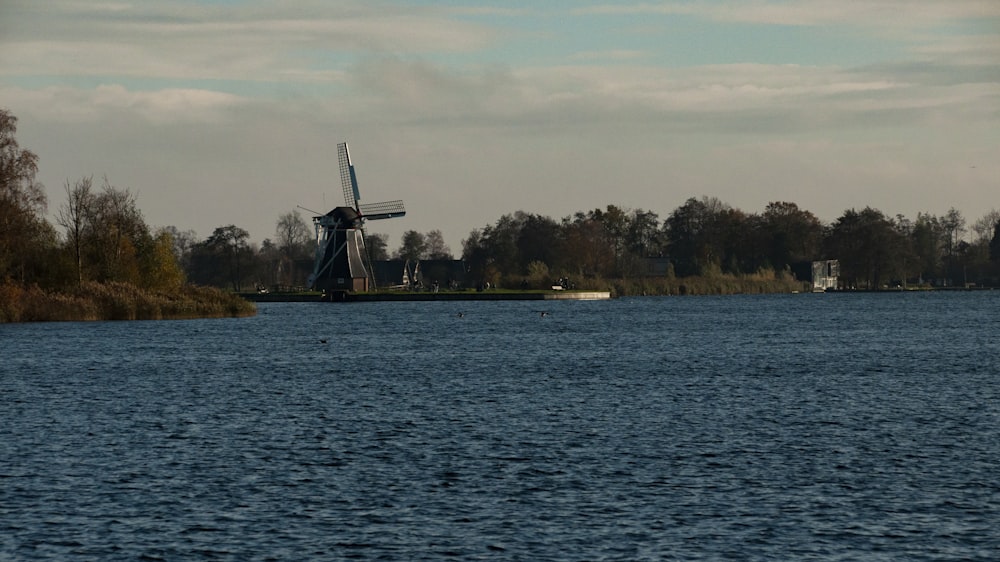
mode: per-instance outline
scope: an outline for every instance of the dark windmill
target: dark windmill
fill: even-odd
[[[332,300],[341,300],[350,292],[367,291],[374,288],[369,258],[364,244],[363,225],[366,220],[387,219],[406,215],[402,200],[362,204],[354,169],[346,142],[338,144],[338,158],[342,185],[346,205],[334,208],[327,214],[313,218],[317,241],[314,271],[309,278],[309,288],[323,291],[326,297]]]

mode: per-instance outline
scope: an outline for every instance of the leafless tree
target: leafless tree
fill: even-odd
[[[73,251],[78,283],[83,284],[83,262],[86,230],[93,203],[92,184],[92,177],[84,177],[77,181],[71,186],[68,179],[65,184],[65,189],[67,196],[67,201],[58,209],[57,222],[66,229],[67,241]]]

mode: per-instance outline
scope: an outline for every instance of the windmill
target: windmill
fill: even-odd
[[[364,242],[363,227],[365,221],[387,219],[406,215],[402,200],[362,204],[354,168],[349,155],[348,146],[345,141],[337,146],[341,182],[344,194],[345,206],[336,207],[327,214],[313,218],[317,244],[316,249],[314,270],[309,279],[309,287],[315,290],[322,290],[330,299],[341,299],[349,292],[366,291],[372,288],[373,282],[370,265]]]

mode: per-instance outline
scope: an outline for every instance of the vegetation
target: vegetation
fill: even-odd
[[[215,288],[186,285],[174,290],[144,290],[130,283],[118,282],[99,283],[94,281],[87,281],[80,285],[58,290],[43,290],[36,285],[24,286],[10,282],[0,285],[0,322],[123,320],[147,320],[250,316],[257,312],[253,304],[232,294]]]
[[[579,211],[560,220],[521,211],[501,216],[496,222],[473,230],[462,243],[461,257],[470,271],[467,286],[517,290],[544,290],[556,283],[579,289],[610,291],[616,295],[784,292],[804,289],[810,260],[837,259],[843,288],[875,290],[902,287],[1000,286],[1000,211],[992,210],[966,228],[966,220],[955,208],[940,216],[921,213],[914,219],[889,216],[874,208],[849,209],[829,225],[792,202],[771,202],[762,213],[746,213],[712,197],[691,198],[662,220],[654,211],[616,207]],[[253,313],[231,294],[251,290],[302,291],[314,264],[314,228],[295,210],[278,216],[274,237],[255,245],[248,231],[236,225],[220,226],[202,241],[192,232],[169,226],[153,230],[147,227],[132,190],[115,187],[106,176],[97,187],[90,176],[65,185],[66,201],[55,214],[61,233],[44,218],[47,196],[36,179],[38,157],[15,142],[16,117],[0,109],[0,321],[39,319],[157,318]],[[371,259],[449,260],[454,258],[439,229],[424,233],[411,230],[404,234],[401,246],[390,254],[386,236],[368,233],[366,243]],[[196,289],[191,284],[219,289]]]
[[[802,288],[793,273],[808,272],[808,261],[838,259],[844,288],[874,290],[906,286],[1000,286],[1000,212],[992,211],[974,224],[975,239],[965,242],[965,220],[955,208],[942,217],[921,213],[914,222],[900,216],[891,219],[876,209],[848,210],[830,225],[825,225],[812,214],[789,202],[771,202],[761,214],[745,213],[711,197],[691,198],[662,221],[651,211],[622,209],[615,206],[575,214],[557,222],[551,218],[522,212],[502,216],[495,224],[474,230],[463,243],[463,256],[475,277],[501,287],[536,286],[554,279],[569,278],[580,288],[612,288],[621,294],[703,294],[794,290]]]
[[[57,212],[57,223],[65,229],[64,238],[42,217],[47,203],[43,187],[36,181],[37,155],[19,147],[15,137],[17,119],[7,111],[0,110],[0,322],[55,320],[146,319],[252,315],[255,306],[235,296],[216,289],[185,285],[185,274],[175,252],[175,243],[170,229],[151,232],[136,204],[135,196],[130,190],[117,188],[105,177],[101,189],[94,189],[92,178],[87,177],[65,185],[67,201]]]

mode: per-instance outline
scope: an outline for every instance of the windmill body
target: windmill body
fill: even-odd
[[[349,292],[369,291],[375,287],[369,259],[364,242],[364,221],[369,220],[378,220],[399,217],[406,214],[402,201],[389,201],[371,204],[362,204],[353,164],[350,158],[347,143],[337,145],[341,179],[346,205],[335,208],[325,215],[314,217],[313,221],[316,232],[316,249],[314,270],[309,279],[310,288],[323,291],[330,299],[342,298]]]

